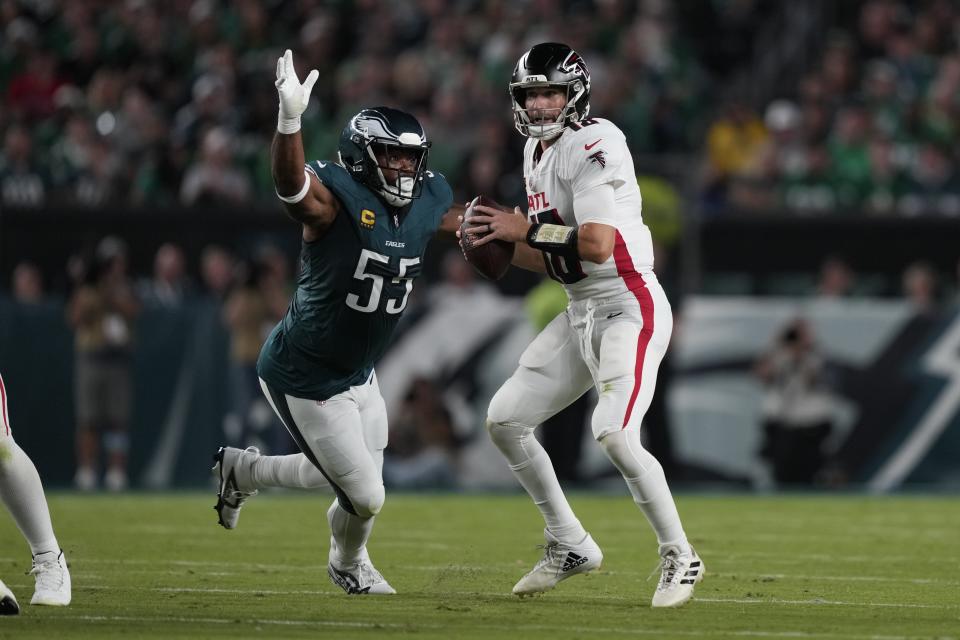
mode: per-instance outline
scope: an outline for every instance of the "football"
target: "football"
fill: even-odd
[[[461,227],[461,244],[465,258],[479,274],[489,280],[498,280],[503,277],[510,265],[513,257],[515,247],[513,243],[501,240],[497,240],[475,247],[470,240],[482,237],[482,235],[471,235],[464,232],[470,224],[470,219],[474,214],[474,207],[478,204],[506,211],[511,210],[480,194],[470,202],[464,214],[464,220]]]

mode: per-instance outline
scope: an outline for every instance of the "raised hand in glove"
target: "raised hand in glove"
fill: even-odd
[[[294,68],[291,50],[287,49],[282,57],[278,59],[276,73],[276,85],[279,96],[278,132],[282,134],[293,134],[301,129],[301,116],[308,106],[311,92],[319,74],[316,69],[310,71],[304,82],[301,84]]]

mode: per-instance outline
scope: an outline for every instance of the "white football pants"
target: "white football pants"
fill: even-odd
[[[644,273],[645,286],[640,294],[628,293],[614,298],[571,302],[565,312],[556,317],[531,343],[520,357],[518,368],[492,399],[488,414],[492,422],[534,428],[573,402],[592,386],[596,388],[599,400],[591,421],[594,438],[599,440],[609,433],[631,428],[638,429],[652,399],[659,365],[666,351],[672,331],[672,311],[662,288],[652,273]]]
[[[487,429],[518,479],[540,509],[549,530],[562,539],[565,532],[574,543],[584,532],[564,498],[551,463],[532,433],[534,429],[594,386],[599,398],[591,419],[593,435],[623,476],[634,499],[656,531],[661,547],[667,544],[687,545],[662,469],[654,457],[640,446],[639,430],[654,393],[659,365],[666,351],[672,331],[672,311],[662,288],[652,272],[645,272],[641,289],[612,298],[574,301],[537,336],[520,357],[518,368],[497,392],[488,407]]]
[[[366,544],[373,527],[374,518],[384,505],[385,493],[382,478],[383,453],[388,437],[386,409],[375,374],[367,382],[353,387],[325,401],[308,400],[280,393],[261,380],[261,385],[268,400],[303,453],[292,456],[261,456],[256,462],[253,477],[255,486],[284,486],[290,488],[317,488],[325,486],[317,474],[304,472],[307,462],[323,476],[338,496],[327,512],[331,531],[331,562],[341,567],[366,558]],[[281,484],[256,482],[265,476],[256,469],[280,465],[296,470],[295,473],[276,472],[272,477],[287,478]]]

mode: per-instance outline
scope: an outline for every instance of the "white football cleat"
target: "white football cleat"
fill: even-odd
[[[513,594],[522,596],[545,592],[555,587],[558,582],[575,575],[600,568],[603,556],[599,547],[588,533],[578,544],[568,544],[560,541],[545,528],[544,532],[547,543],[544,547],[544,556],[512,589]]]
[[[256,447],[249,447],[244,450],[231,447],[221,447],[213,457],[215,464],[212,469],[219,479],[217,503],[214,507],[219,516],[219,524],[228,529],[234,529],[237,524],[240,510],[247,499],[257,494],[257,490],[252,488],[252,464],[260,454]]]
[[[54,558],[52,552],[45,553],[33,557],[33,566],[29,573],[35,577],[35,591],[31,600],[31,605],[66,606],[71,603],[71,579],[64,553],[62,549]]]
[[[652,607],[680,607],[692,598],[695,585],[703,579],[705,567],[702,561],[691,545],[689,553],[681,554],[679,548],[671,545],[661,550],[661,561],[658,567],[661,571],[661,576],[656,590],[652,600]]]
[[[0,615],[17,615],[20,611],[19,605],[12,591],[0,580]]]
[[[354,564],[343,567],[336,567],[332,562],[328,563],[328,574],[332,582],[343,589],[349,595],[391,595],[397,593],[375,568],[368,558]]]

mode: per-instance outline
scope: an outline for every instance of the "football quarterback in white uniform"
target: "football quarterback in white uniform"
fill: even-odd
[[[476,233],[475,246],[496,239],[516,242],[513,264],[546,273],[564,285],[570,304],[533,341],[520,357],[518,368],[492,399],[486,416],[489,434],[544,517],[546,544],[544,557],[515,585],[513,592],[521,596],[550,590],[562,579],[600,567],[603,553],[569,507],[546,452],[534,436],[534,429],[594,386],[600,398],[591,418],[593,435],[624,478],[633,497],[658,536],[662,575],[652,601],[654,607],[677,607],[688,601],[703,575],[703,564],[687,539],[660,463],[642,447],[639,435],[642,419],[651,402],[658,370],[672,333],[672,315],[668,301],[654,274],[651,235],[641,216],[641,198],[631,156],[623,133],[607,119],[589,118],[590,75],[583,59],[566,44],[546,43],[533,46],[517,63],[510,86],[516,128],[526,136],[524,175],[528,199],[526,217],[516,208],[513,214],[478,205],[467,232]]]

